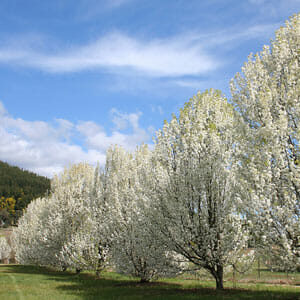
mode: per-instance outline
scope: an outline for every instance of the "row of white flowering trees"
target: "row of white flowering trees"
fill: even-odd
[[[254,57],[250,56],[241,73],[237,74],[231,85],[233,98],[229,101],[218,91],[212,90],[197,94],[185,104],[184,108],[158,131],[153,150],[142,144],[133,154],[117,146],[108,149],[105,167],[101,169],[84,164],[74,165],[52,180],[52,190],[47,197],[33,201],[28,207],[14,232],[16,258],[21,263],[53,266],[64,269],[71,268],[78,270],[89,269],[98,273],[108,265],[120,272],[136,276],[145,282],[158,277],[172,276],[189,269],[205,268],[215,279],[217,288],[222,289],[224,269],[228,266],[235,267],[240,259],[244,259],[250,241],[260,251],[267,251],[270,256],[274,256],[288,270],[300,265],[300,151],[299,147],[300,129],[300,83],[299,56],[300,14],[293,16],[278,32],[270,48],[266,48]]]

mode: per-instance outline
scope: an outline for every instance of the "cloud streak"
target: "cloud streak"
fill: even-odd
[[[231,30],[215,32],[207,34],[193,33],[175,36],[170,38],[146,40],[135,38],[119,32],[113,32],[85,45],[73,45],[69,47],[44,47],[52,50],[46,50],[41,47],[41,41],[46,42],[43,38],[38,39],[35,46],[34,39],[29,39],[28,45],[22,36],[9,41],[0,48],[0,63],[33,68],[52,73],[62,73],[79,72],[89,70],[97,70],[114,73],[125,74],[129,72],[152,77],[162,77],[177,78],[185,76],[197,76],[217,69],[224,64],[223,60],[216,56],[216,47],[225,46],[230,48],[235,43],[263,36],[269,36],[279,24],[261,24],[240,30]],[[17,46],[20,39],[20,47]]]
[[[139,119],[142,113],[134,113],[126,114],[113,109],[111,113],[112,121],[117,127],[109,134],[98,124],[92,121],[86,122],[80,122],[75,124],[67,120],[61,119],[55,120],[53,124],[41,121],[28,121],[18,118],[13,118],[5,109],[0,101],[0,159],[7,162],[46,176],[52,177],[54,173],[58,173],[67,165],[84,161],[93,164],[99,162],[102,166],[105,161],[106,151],[109,146],[116,144],[121,145],[127,149],[132,151],[138,144],[150,141],[150,130],[139,127]],[[120,120],[124,120],[122,126],[118,126]],[[76,138],[79,143],[72,142]]]
[[[296,13],[297,11],[297,6],[299,6],[300,2],[300,0],[279,0],[275,1],[271,0],[248,0],[249,4],[254,6],[259,14],[260,14],[265,16],[266,14],[270,16],[275,17],[284,11],[290,13]]]
[[[148,41],[139,40],[117,32],[107,35],[87,45],[74,47],[55,53],[48,53],[36,50],[34,47],[25,50],[7,47],[0,48],[0,62],[5,63],[31,67],[54,73],[69,72],[77,72],[86,70],[101,69],[109,70],[112,72],[118,72],[118,69],[129,69],[149,76],[158,77],[164,76],[173,77],[188,75],[196,75],[213,70],[218,67],[218,62],[213,56],[206,53],[200,44],[194,44],[188,39],[176,37],[171,39],[160,39]]]
[[[87,22],[100,17],[105,13],[121,8],[134,1],[132,0],[106,0],[102,1],[96,0],[77,0],[76,3],[78,5],[76,10],[75,17],[76,20]]]

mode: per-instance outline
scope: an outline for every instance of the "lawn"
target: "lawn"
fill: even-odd
[[[17,265],[0,265],[0,299],[11,300],[39,300],[43,299],[50,300],[71,300],[120,299],[158,299],[162,300],[193,299],[267,299],[300,299],[300,282],[291,285],[257,282],[253,280],[249,282],[236,282],[236,288],[233,288],[233,282],[227,279],[225,283],[225,290],[217,292],[214,288],[214,282],[210,280],[201,281],[191,277],[164,280],[158,281],[148,284],[141,284],[133,278],[122,276],[112,272],[104,272],[99,280],[92,274],[88,273],[84,273],[77,275],[71,272],[59,272],[46,268]]]

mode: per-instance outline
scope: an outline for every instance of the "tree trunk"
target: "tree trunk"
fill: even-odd
[[[233,267],[233,287],[236,288],[236,272],[235,265],[231,266]]]
[[[100,278],[101,270],[100,268],[97,268],[95,273],[97,278]]]
[[[258,265],[257,263],[258,267],[257,271],[258,269],[258,276],[259,280],[261,276],[260,269],[260,257],[258,257]]]
[[[140,283],[149,283],[150,280],[145,278],[141,278]]]
[[[223,266],[218,265],[217,267],[217,271],[216,271],[214,276],[216,281],[216,289],[219,290],[223,289],[224,288],[223,283]]]

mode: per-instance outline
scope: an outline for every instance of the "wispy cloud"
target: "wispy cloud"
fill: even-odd
[[[151,109],[153,113],[158,113],[159,115],[163,115],[164,113],[164,112],[163,108],[159,105],[153,105],[152,104]]]
[[[74,45],[67,47],[51,47],[51,50],[46,50],[41,45],[41,38],[35,47],[34,40],[30,40],[26,45],[23,38],[18,48],[18,39],[9,41],[0,48],[0,63],[34,68],[53,73],[59,73],[78,72],[88,70],[101,70],[117,74],[137,74],[155,78],[166,77],[176,78],[186,76],[196,76],[216,70],[224,64],[223,59],[216,54],[223,46],[227,49],[232,48],[237,43],[263,36],[270,36],[278,26],[278,24],[260,24],[240,30],[234,28],[206,34],[198,33],[188,33],[168,38],[147,40],[129,36],[119,32],[113,32],[85,45]]]
[[[75,19],[81,21],[89,21],[94,19],[102,15],[103,14],[113,10],[119,9],[128,4],[134,1],[135,0],[101,0],[103,1],[95,0],[77,0],[76,2],[76,6],[77,8],[75,14]]]
[[[219,50],[219,46],[223,46],[227,49],[234,49],[238,43],[239,44],[246,42],[252,39],[263,38],[270,38],[274,34],[275,30],[279,28],[281,24],[279,23],[272,23],[268,24],[259,24],[243,28],[237,28],[235,27],[204,34],[198,33],[193,33],[189,35],[190,43],[200,43],[200,41],[205,41],[205,50],[207,51],[212,49]],[[222,47],[221,50],[225,48]]]
[[[203,85],[203,81],[190,79],[189,80],[185,80],[183,79],[181,80],[175,80],[174,83],[175,84],[182,87],[194,88],[198,88],[198,89]]]
[[[119,7],[132,1],[133,0],[110,0],[108,1],[107,1],[109,6],[113,8]]]
[[[80,122],[76,124],[64,119],[56,119],[53,124],[41,121],[28,121],[18,118],[13,118],[5,109],[0,101],[0,159],[19,166],[50,177],[55,173],[59,172],[67,165],[84,161],[93,164],[99,163],[103,165],[105,160],[105,153],[108,147],[115,144],[121,145],[127,149],[132,150],[140,143],[150,141],[150,129],[144,129],[139,126],[139,119],[142,113],[123,113],[114,109],[111,113],[112,121],[117,127],[110,133],[107,133],[100,125],[92,121],[86,122]],[[72,142],[76,138],[79,143]],[[126,124],[121,124],[123,119]]]
[[[289,14],[298,12],[300,7],[300,0],[275,0],[277,1],[271,0],[249,0],[245,3],[253,5],[256,10],[258,14],[265,16],[277,17],[279,15],[283,13],[281,12],[286,12]]]
[[[87,45],[65,49],[54,54],[38,51],[33,48],[24,50],[10,47],[0,48],[0,62],[4,63],[20,65],[36,68],[49,72],[73,72],[94,69],[105,69],[115,73],[120,69],[128,68],[132,71],[140,72],[150,76],[158,77],[163,76],[175,77],[190,74],[200,74],[215,69],[218,65],[218,61],[211,55],[205,52],[202,45],[191,43],[191,40],[181,37],[177,37],[170,39],[161,39],[146,41],[136,39],[120,33],[111,33]]]
[[[86,122],[82,122],[76,126],[78,131],[79,131],[88,147],[100,151],[105,151],[110,145],[114,145],[118,144],[129,150],[134,150],[136,146],[144,142],[149,141],[151,129],[145,129],[140,127],[139,123],[139,119],[142,115],[140,112],[136,113],[123,113],[115,109],[111,110],[112,121],[116,127],[112,129],[111,135],[107,135],[103,128],[98,125],[94,122],[90,121]]]

